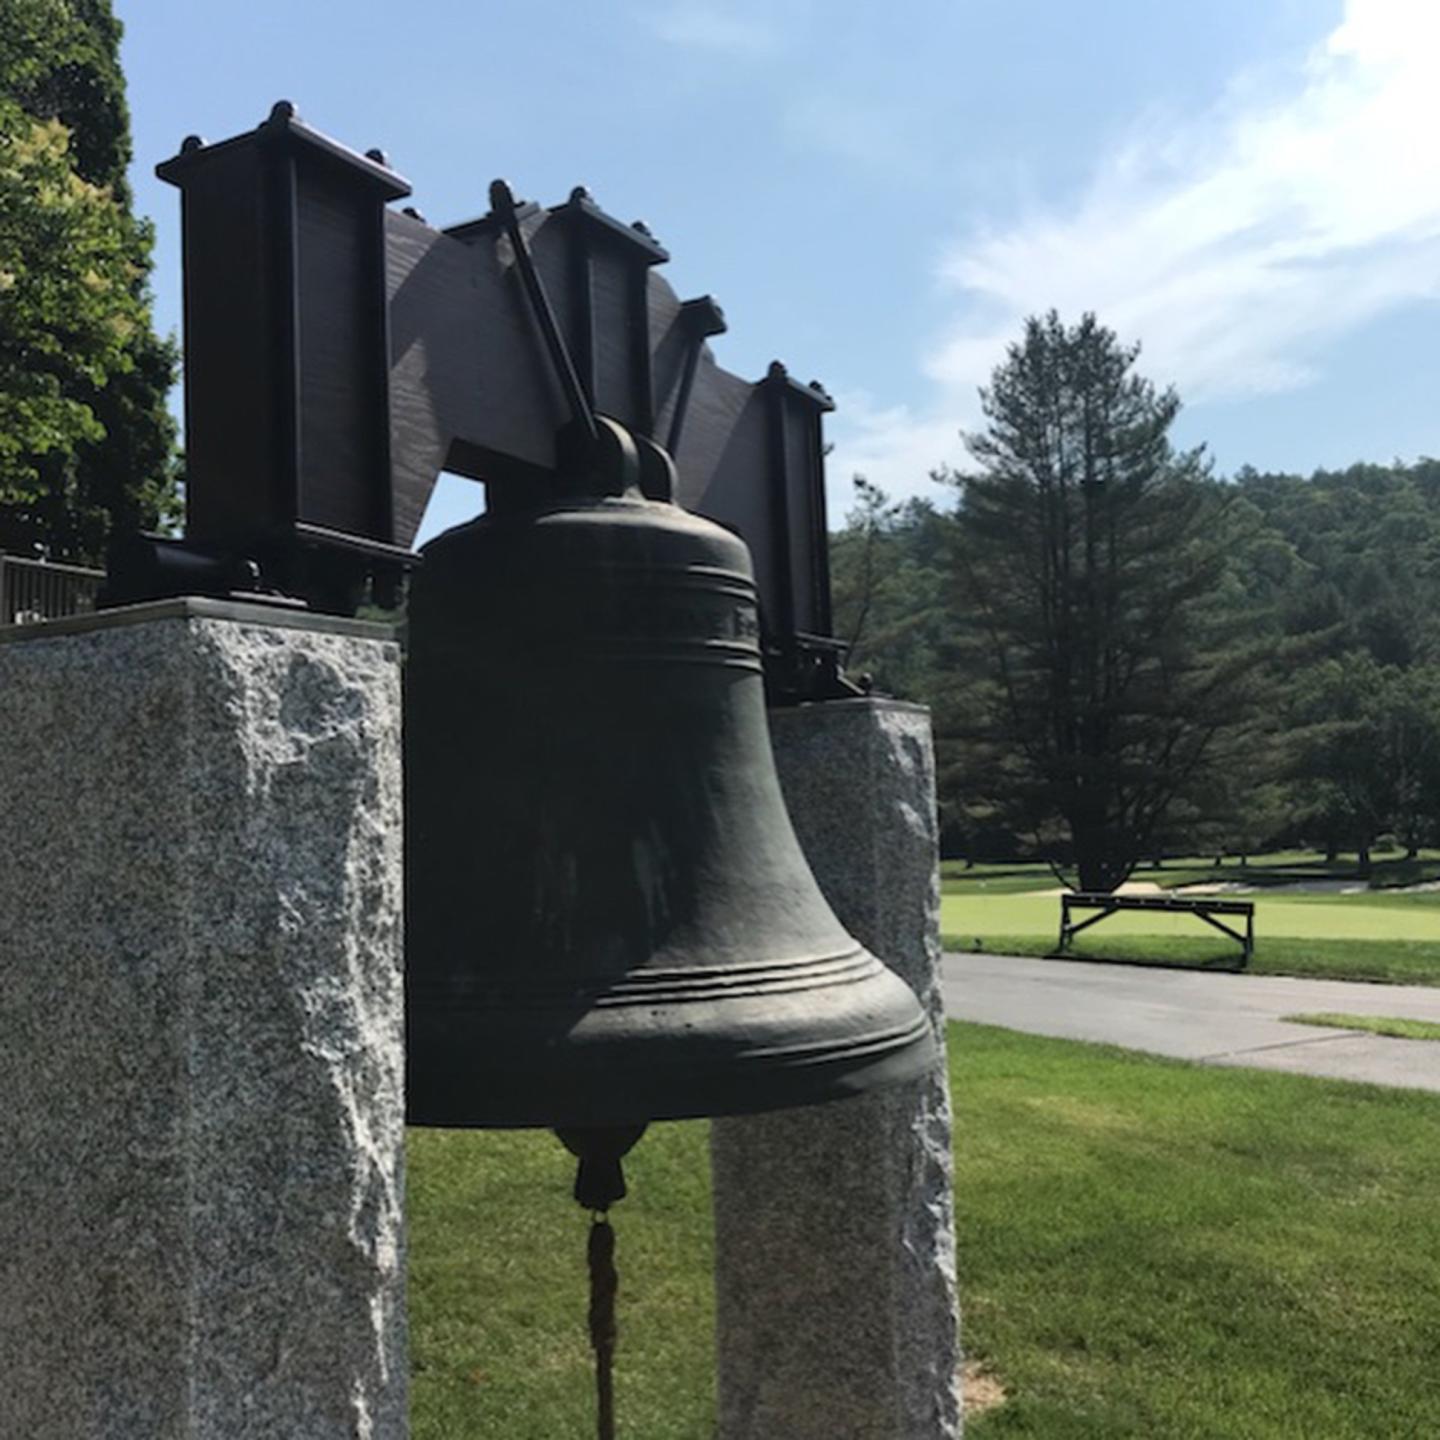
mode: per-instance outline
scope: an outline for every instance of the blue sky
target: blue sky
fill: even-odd
[[[929,469],[964,459],[958,432],[979,422],[977,392],[1028,314],[1055,306],[1070,320],[1086,308],[1142,349],[1141,370],[1185,399],[1177,441],[1208,444],[1221,474],[1245,464],[1293,470],[1440,453],[1440,138],[1434,96],[1440,65],[1440,0],[891,0],[533,0],[521,5],[452,0],[254,0],[224,7],[190,0],[117,0],[133,116],[137,205],[157,221],[156,301],[160,327],[179,329],[178,197],[151,174],[190,131],[217,140],[254,126],[278,97],[294,99],[306,120],[358,149],[384,146],[432,223],[449,224],[484,212],[487,181],[503,174],[521,195],[556,204],[579,182],[620,219],[644,218],[673,254],[667,274],[682,294],[714,293],[731,323],[715,349],[728,368],[757,377],[773,357],[826,384],[840,403],[829,429],[832,522],[850,506],[850,475],[860,470],[895,495],[933,494]],[[472,485],[443,487],[427,531],[475,509]]]

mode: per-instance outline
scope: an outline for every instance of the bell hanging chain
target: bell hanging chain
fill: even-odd
[[[587,1256],[590,1280],[589,1331],[595,1358],[597,1405],[597,1440],[615,1440],[615,1413],[613,1367],[617,1336],[615,1305],[618,1288],[618,1274],[614,1263],[615,1237],[604,1211],[594,1213],[588,1239]]]
[[[608,1219],[609,1206],[625,1197],[627,1190],[621,1162],[645,1132],[645,1124],[606,1126],[561,1126],[554,1129],[557,1136],[578,1161],[573,1197],[593,1217],[586,1248],[590,1290],[588,1320],[590,1340],[595,1359],[598,1440],[615,1440],[614,1357],[617,1343],[616,1302],[618,1275],[614,1262],[615,1236]]]

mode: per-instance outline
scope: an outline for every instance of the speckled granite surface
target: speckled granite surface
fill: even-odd
[[[714,1122],[712,1134],[717,1254],[717,1335],[721,1440],[944,1440],[960,1434],[950,1102],[943,1065],[925,1081],[841,1104]],[[939,974],[937,839],[932,745],[927,711],[897,702],[857,699],[771,713],[772,734],[781,781],[798,836],[824,893],[847,928],[910,983],[944,1034]]]
[[[0,646],[0,1259],[0,1434],[53,1440],[399,1440],[406,1432],[403,1266],[400,696],[396,647],[356,626],[277,622],[246,607],[174,603],[7,638]]]

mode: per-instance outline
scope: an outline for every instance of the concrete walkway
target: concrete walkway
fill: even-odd
[[[1335,1012],[1409,1018],[1440,1023],[1440,987],[1385,985],[951,953],[942,962],[948,1016],[1042,1035],[1098,1042],[1207,1063],[1287,1071],[1440,1092],[1440,1041],[1411,1041],[1374,1036],[1364,1032],[1286,1023],[1280,1017],[1301,1012]]]

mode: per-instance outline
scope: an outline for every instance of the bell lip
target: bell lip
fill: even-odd
[[[450,1104],[408,1095],[406,1124],[422,1128],[471,1129],[553,1128],[558,1125],[594,1126],[742,1116],[826,1104],[878,1092],[924,1078],[943,1062],[944,1042],[917,1003],[917,1021],[902,1032],[892,1032],[867,1043],[818,1047],[778,1046],[762,1053],[718,1059],[712,1067],[676,1066],[670,1100],[664,1067],[637,1069],[634,1099],[613,1094],[623,1088],[623,1077],[609,1081],[609,1098],[598,1104],[591,1074],[575,1073],[568,1094],[555,1092],[553,1073],[538,1067],[528,1073],[511,1066],[493,1073],[491,1096],[505,1096],[504,1103]],[[468,1095],[486,1093],[485,1072],[476,1070]],[[533,1094],[537,1103],[524,1103]]]

